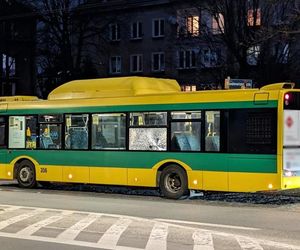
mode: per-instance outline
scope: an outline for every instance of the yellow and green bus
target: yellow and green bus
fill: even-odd
[[[190,190],[207,190],[248,192],[300,188],[300,90],[294,89],[291,83],[270,84],[259,89],[220,90],[182,92],[176,80],[139,77],[122,77],[116,78],[72,81],[61,86],[51,92],[46,100],[28,96],[0,97],[0,179],[16,179],[21,187],[32,188],[39,182],[53,182],[155,187],[159,187],[163,195],[168,198],[179,198]]]

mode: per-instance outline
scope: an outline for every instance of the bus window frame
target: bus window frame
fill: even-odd
[[[130,112],[124,112],[120,111],[118,112],[97,112],[89,113],[90,117],[89,115],[89,151],[102,152],[100,151],[109,152],[107,151],[120,152],[129,151],[129,142],[128,127],[128,117]],[[92,128],[93,124],[92,123],[93,115],[108,115],[111,114],[124,114],[125,116],[125,148],[123,149],[112,149],[114,148],[106,149],[102,149],[104,148],[98,149],[92,148]]]
[[[63,116],[63,120],[62,141],[63,144],[61,149],[57,149],[59,150],[72,151],[91,151],[91,142],[90,137],[91,122],[90,117],[91,119],[91,113],[89,112],[81,113],[81,112],[79,113],[64,113]],[[88,130],[88,141],[87,139],[88,145],[86,149],[80,149],[66,148],[66,143],[65,145],[66,139],[66,116],[68,115],[87,115],[88,119],[89,119],[88,122],[87,126]],[[46,150],[48,150],[47,148]]]
[[[170,152],[169,149],[169,144],[168,140],[169,134],[169,115],[171,111],[167,110],[143,110],[141,111],[135,111],[125,112],[123,113],[127,113],[127,124],[126,129],[127,133],[126,142],[126,151],[131,152],[154,152],[159,153],[159,152],[163,153]],[[129,134],[130,128],[164,128],[167,130],[166,137],[166,150],[130,150],[129,147],[130,143],[129,141],[130,139]],[[156,125],[148,126],[150,125],[132,126],[130,124],[130,114],[133,113],[155,113],[157,112],[162,113],[166,113],[167,117],[166,125]]]
[[[0,150],[3,149],[7,149],[8,147],[8,121],[7,116],[0,116],[0,118],[3,118],[3,122],[0,122],[0,125],[4,125],[4,143],[2,146],[0,143]]]

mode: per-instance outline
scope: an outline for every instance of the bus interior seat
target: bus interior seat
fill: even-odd
[[[191,133],[175,133],[172,138],[171,143],[171,149],[175,151],[199,151],[200,149],[200,144],[196,136]]]
[[[40,142],[42,143],[40,143],[42,148],[47,149],[55,148],[55,144],[53,142],[51,137],[49,136],[43,136],[43,134],[40,138]]]
[[[73,149],[87,149],[88,147],[88,133],[85,127],[72,127],[69,129],[70,139],[70,148]]]
[[[205,145],[206,151],[218,151],[220,150],[219,139],[220,139],[219,136],[215,135],[216,136],[207,136],[205,139]]]

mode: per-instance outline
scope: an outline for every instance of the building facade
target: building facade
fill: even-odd
[[[32,10],[25,6],[13,0],[1,0],[0,15],[0,96],[19,95],[29,95],[34,93],[35,77],[35,52],[36,36],[35,38],[36,30],[36,17],[32,14]]]
[[[107,77],[136,75],[151,76],[176,79],[187,89],[203,89],[220,87],[227,75],[236,78],[250,78],[265,84],[271,82],[289,80],[299,82],[299,71],[294,69],[300,62],[299,43],[299,35],[295,31],[295,27],[298,27],[295,8],[299,8],[299,0],[288,0],[280,1],[276,4],[268,5],[268,1],[251,0],[247,1],[213,1],[209,0],[201,1],[153,0],[154,1],[120,0],[103,1],[90,0],[81,8],[80,15],[91,17],[93,26],[101,27],[101,31],[89,41],[85,51],[87,57],[91,57],[100,77]]]

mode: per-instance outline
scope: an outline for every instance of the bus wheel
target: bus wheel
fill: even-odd
[[[23,188],[32,188],[36,185],[36,181],[35,168],[33,164],[28,160],[24,160],[18,165],[17,179],[19,186]]]
[[[173,199],[178,199],[182,196],[187,194],[188,192],[187,176],[185,170],[181,168],[176,165],[170,165],[164,169],[161,174],[159,183],[160,189],[162,193],[166,198]]]

